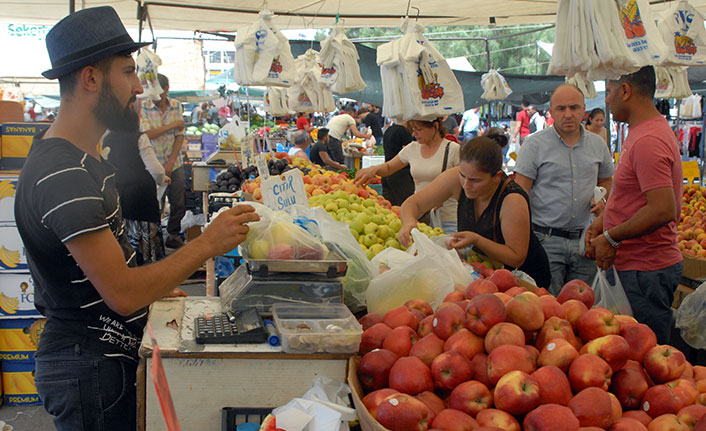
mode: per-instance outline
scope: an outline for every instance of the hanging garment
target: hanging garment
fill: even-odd
[[[294,85],[287,90],[287,95],[289,108],[296,112],[332,112],[336,109],[332,94],[328,86],[320,80],[321,68],[319,60],[319,56],[316,51],[309,49],[295,60],[297,71],[297,78]]]
[[[356,47],[346,36],[341,24],[337,24],[330,35],[321,42],[321,50],[319,55],[321,63],[321,70],[320,79],[334,92],[338,94],[344,94],[349,92],[358,91],[365,89],[366,85],[361,76],[358,62],[359,58]]]
[[[163,91],[158,80],[158,66],[160,66],[162,62],[159,56],[148,48],[142,47],[139,52],[136,59],[137,74],[144,91],[137,97],[153,100],[159,100]]]
[[[411,119],[428,120],[464,111],[463,94],[461,87],[445,59],[423,34],[423,26],[416,22],[411,22],[405,17],[401,27],[404,35],[400,38],[379,46],[377,52],[377,63],[380,67],[384,101],[383,109],[386,115],[404,121]]]
[[[575,85],[583,94],[585,99],[592,99],[598,97],[593,81],[587,79],[586,75],[582,73],[577,73],[572,76],[565,78],[565,82],[569,84]]]
[[[657,27],[666,46],[667,50],[663,65],[701,65],[706,64],[706,30],[704,26],[704,16],[686,1],[682,0],[658,17]]]
[[[482,98],[489,101],[502,100],[506,99],[512,92],[504,77],[495,69],[491,69],[481,77],[481,85],[484,91],[480,98]]]
[[[251,85],[274,86],[288,87],[292,85],[296,75],[294,60],[289,43],[286,37],[279,32],[272,22],[273,13],[264,9],[258,15],[258,19],[248,27],[239,29],[235,42],[234,78],[237,83],[244,86]]]

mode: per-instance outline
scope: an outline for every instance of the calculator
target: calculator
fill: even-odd
[[[257,344],[267,342],[268,336],[261,317],[258,313],[256,308],[251,308],[237,313],[225,312],[227,313],[211,313],[197,317],[195,320],[195,341],[200,344]]]

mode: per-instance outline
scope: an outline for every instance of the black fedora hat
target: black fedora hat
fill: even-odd
[[[83,9],[67,16],[57,23],[46,35],[46,44],[51,62],[52,68],[42,73],[45,78],[55,79],[81,68],[92,64],[106,57],[123,52],[132,52],[152,42],[137,43],[130,37],[115,10],[109,6]]]

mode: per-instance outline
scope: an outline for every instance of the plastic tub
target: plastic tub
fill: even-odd
[[[283,351],[289,353],[354,353],[358,351],[363,331],[361,326],[347,307],[343,304],[288,304],[278,303],[273,305],[273,319],[280,333],[281,343]]]

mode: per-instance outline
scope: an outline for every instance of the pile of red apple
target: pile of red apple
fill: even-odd
[[[371,415],[383,426],[392,431],[441,430],[450,431],[599,431],[706,431],[706,367],[690,365],[681,351],[667,345],[658,345],[654,331],[629,316],[614,315],[605,308],[594,307],[594,294],[590,287],[578,279],[567,283],[556,298],[541,288],[533,292],[518,286],[515,277],[507,270],[501,269],[490,273],[488,278],[474,281],[465,290],[452,292],[436,312],[425,301],[413,300],[382,315],[370,313],[359,319],[365,330],[362,337],[357,375],[367,395],[362,400]]]

